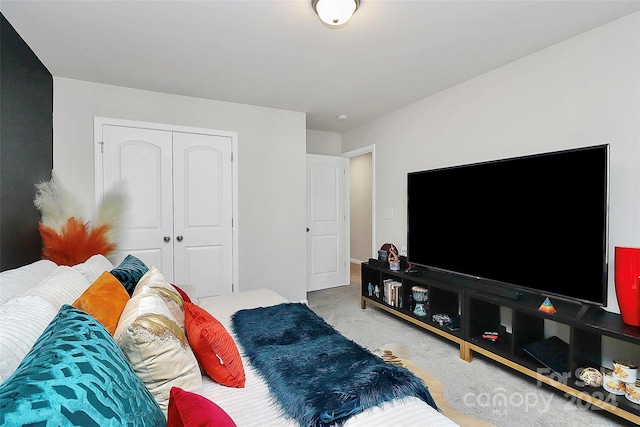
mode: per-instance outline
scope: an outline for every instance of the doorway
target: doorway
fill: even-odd
[[[344,153],[341,155],[349,159],[349,215],[350,263],[355,264],[365,262],[376,253],[375,241],[375,145],[365,147]]]

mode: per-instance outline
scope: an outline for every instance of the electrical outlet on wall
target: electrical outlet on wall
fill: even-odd
[[[383,217],[386,219],[393,219],[394,213],[393,209],[391,208],[385,208],[383,212]]]

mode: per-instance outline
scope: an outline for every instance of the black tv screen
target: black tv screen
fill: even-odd
[[[408,177],[408,217],[407,258],[409,263],[472,277],[597,305],[607,305],[608,222],[608,179],[609,145],[590,147],[410,173]]]

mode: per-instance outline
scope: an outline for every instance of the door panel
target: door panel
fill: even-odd
[[[311,272],[312,276],[334,273],[338,271],[340,261],[337,256],[340,252],[338,246],[338,240],[336,235],[316,235],[311,237],[311,241],[312,253],[317,254],[331,254],[331,256],[315,256],[311,268]]]
[[[103,129],[103,170],[104,188],[108,189],[115,185],[125,185],[130,195],[127,213],[123,221],[123,228],[117,252],[123,257],[130,253],[138,257],[149,266],[156,266],[169,281],[173,281],[173,252],[172,159],[172,132],[105,125]],[[165,236],[171,240],[165,242]]]
[[[308,282],[307,289],[310,291],[347,284],[349,283],[346,258],[345,239],[346,229],[345,206],[345,188],[346,170],[348,166],[347,159],[338,157],[315,155],[307,155],[307,214],[309,231],[307,236]]]
[[[180,270],[184,272],[184,279],[181,283],[196,284],[198,297],[220,295],[230,293],[230,289],[225,286],[224,275],[223,256],[221,253],[223,249],[222,245],[194,246],[184,245],[183,249],[185,268]]]
[[[174,223],[176,239],[174,243],[174,258],[177,283],[195,284],[199,297],[231,293],[232,271],[232,222],[231,141],[228,137],[208,135],[174,133]]]

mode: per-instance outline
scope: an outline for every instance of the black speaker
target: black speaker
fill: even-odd
[[[380,265],[380,261],[378,259],[370,258],[368,264],[374,266],[378,266]]]

